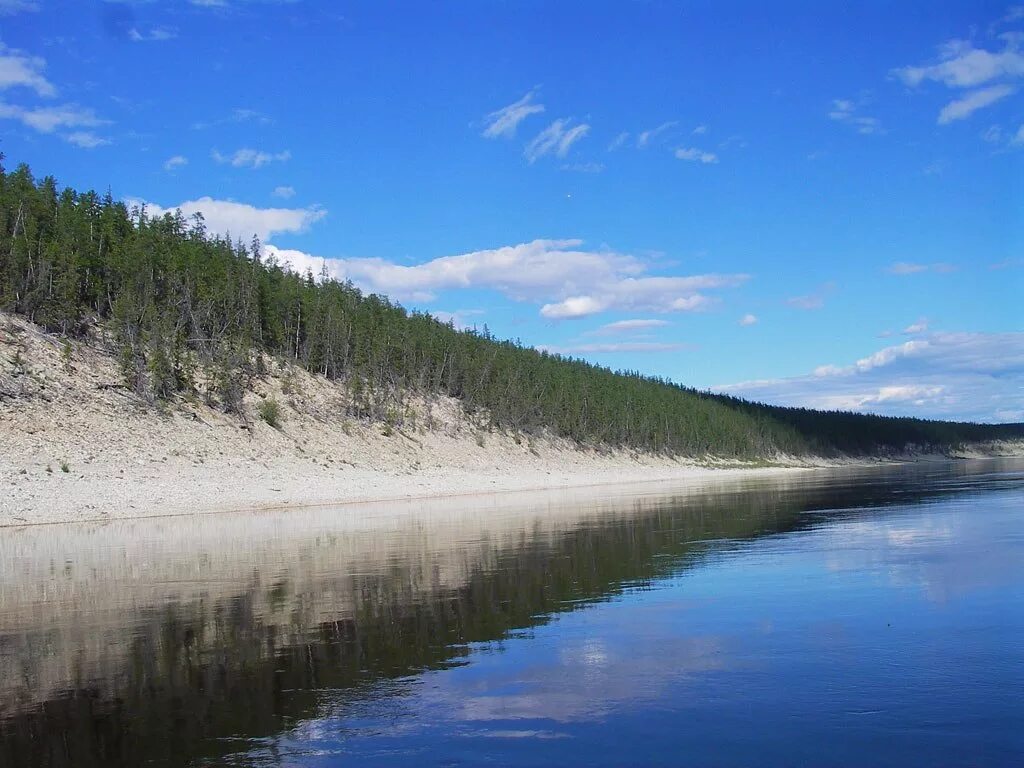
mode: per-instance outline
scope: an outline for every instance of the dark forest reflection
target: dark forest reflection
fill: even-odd
[[[500,509],[469,533],[459,515],[410,519],[383,527],[332,528],[320,512],[307,532],[303,527],[313,513],[294,512],[286,521],[288,535],[257,533],[217,552],[211,526],[231,524],[204,519],[194,524],[195,546],[145,553],[98,550],[94,562],[61,561],[40,542],[56,530],[11,531],[0,534],[6,582],[0,593],[0,765],[94,765],[179,764],[215,760],[244,747],[249,740],[276,735],[305,720],[373,694],[378,683],[464,662],[474,642],[499,640],[518,630],[543,625],[553,614],[576,610],[696,566],[709,554],[741,550],[748,540],[830,524],[862,508],[912,504],[984,487],[978,467],[962,464],[915,469],[811,473],[684,493],[614,498],[552,514],[549,501],[525,510]],[[167,530],[149,523],[155,542]],[[146,535],[147,525],[137,524],[132,536]]]

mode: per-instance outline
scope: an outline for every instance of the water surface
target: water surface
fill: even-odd
[[[1012,765],[1024,762],[1024,461],[987,461],[791,474],[678,488],[663,484],[590,493],[542,494],[170,520],[0,530],[0,765],[25,765],[612,765]]]

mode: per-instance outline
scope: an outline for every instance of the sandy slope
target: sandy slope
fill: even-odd
[[[198,400],[154,408],[120,386],[119,368],[101,340],[69,344],[20,319],[0,314],[0,525],[121,518],[291,505],[698,477],[721,470],[654,456],[584,450],[558,439],[525,439],[482,430],[449,398],[413,403],[412,417],[395,431],[345,417],[345,389],[294,367],[274,363],[246,396],[247,419],[226,415]],[[255,416],[260,400],[272,395],[284,406],[282,428],[272,428]]]

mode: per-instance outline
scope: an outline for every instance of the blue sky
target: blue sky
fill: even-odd
[[[259,232],[269,252],[301,269],[326,263],[331,274],[466,326],[487,324],[494,334],[588,359],[773,402],[947,418],[1024,421],[1024,6],[983,2],[861,3],[563,2],[366,3],[254,0],[136,2],[0,0],[0,145],[9,166],[22,162],[77,188],[95,188],[160,209],[202,210],[210,228],[245,238]]]

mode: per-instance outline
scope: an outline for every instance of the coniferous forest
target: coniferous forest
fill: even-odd
[[[0,167],[0,309],[23,316],[52,332],[80,337],[99,323],[110,333],[128,386],[148,400],[172,399],[204,389],[203,395],[226,411],[239,410],[246,381],[263,373],[263,356],[276,356],[348,387],[354,415],[369,419],[393,418],[410,395],[450,395],[498,428],[528,433],[544,430],[583,443],[691,456],[754,458],[785,454],[887,453],[912,448],[942,450],[981,440],[1024,438],[1024,425],[981,425],[766,406],[698,391],[632,371],[619,372],[494,338],[489,332],[464,331],[322,275],[299,275],[261,255],[260,243],[236,243],[208,232],[199,216],[187,220],[179,213],[153,218],[107,195],[60,188],[52,176],[37,180],[24,164],[12,172]]]

